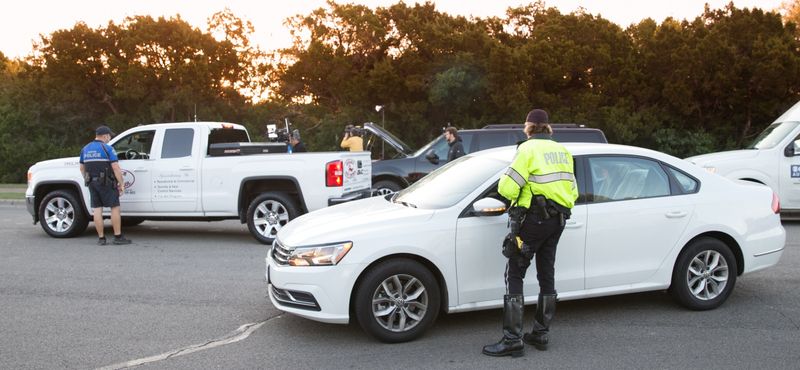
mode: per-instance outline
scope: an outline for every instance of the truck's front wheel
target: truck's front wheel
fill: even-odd
[[[255,198],[249,205],[247,213],[247,222],[250,233],[260,242],[264,244],[272,244],[278,231],[291,220],[299,216],[300,212],[299,208],[292,198],[283,193],[277,192],[266,192]]]
[[[83,211],[79,198],[73,191],[67,190],[55,190],[45,196],[41,203],[39,210],[39,218],[42,227],[45,232],[52,237],[59,238],[66,238],[78,236],[86,230],[89,222],[89,217]]]

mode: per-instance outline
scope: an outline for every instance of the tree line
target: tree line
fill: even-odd
[[[328,2],[327,6],[286,20],[295,38],[292,48],[266,52],[249,43],[255,29],[226,9],[210,17],[205,32],[176,17],[167,19],[138,16],[94,29],[82,23],[44,36],[27,58],[11,60],[0,53],[0,182],[24,182],[27,168],[36,161],[74,155],[92,138],[94,128],[104,123],[118,133],[140,124],[202,120],[242,123],[250,130],[252,140],[266,140],[266,125],[280,123],[288,116],[311,151],[337,150],[344,126],[385,120],[385,127],[413,147],[420,147],[451,125],[466,129],[501,123],[522,123],[529,109],[542,108],[550,112],[551,122],[570,122],[603,129],[611,142],[648,147],[680,157],[741,147],[798,100],[800,56],[795,7],[790,7],[785,20],[778,12],[734,7],[733,2],[721,9],[708,8],[693,20],[664,19],[660,24],[650,18],[624,28],[598,16],[579,11],[565,14],[540,2],[507,9],[505,17],[469,18],[441,13],[431,2],[412,6],[399,2],[386,8]],[[374,106],[384,105],[384,112],[377,113]]]

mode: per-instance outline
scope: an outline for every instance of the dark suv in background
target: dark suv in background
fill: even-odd
[[[365,149],[373,153],[372,158],[392,158],[372,162],[372,184],[379,194],[385,194],[401,190],[436,169],[447,163],[448,144],[443,134],[418,150],[414,151],[399,139],[379,126],[371,123],[364,123],[365,133],[364,137]],[[467,154],[482,150],[503,146],[512,145],[527,138],[523,131],[524,124],[499,124],[487,126],[481,129],[461,130],[458,133]],[[577,124],[551,124],[553,131],[553,139],[559,142],[584,142],[607,143],[604,133],[600,130]]]

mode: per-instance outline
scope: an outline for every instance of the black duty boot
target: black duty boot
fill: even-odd
[[[521,338],[524,314],[524,295],[504,295],[503,330],[504,336],[497,344],[489,345],[483,347],[483,354],[491,356],[508,356],[519,357],[524,355],[524,345]]]
[[[557,294],[540,294],[538,297],[537,310],[535,316],[535,320],[533,329],[531,333],[526,333],[523,337],[523,341],[528,344],[533,345],[538,350],[544,351],[547,350],[549,341],[548,336],[549,330],[555,311]]]

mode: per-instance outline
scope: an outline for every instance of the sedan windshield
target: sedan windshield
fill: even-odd
[[[453,206],[473,191],[480,185],[509,166],[510,162],[481,156],[477,157],[467,155],[448,164],[419,180],[406,189],[398,193],[391,200],[409,207],[427,209],[440,209]]]
[[[789,134],[797,127],[800,122],[785,122],[781,123],[772,124],[759,135],[746,149],[757,149],[762,150],[774,148],[776,146]]]

